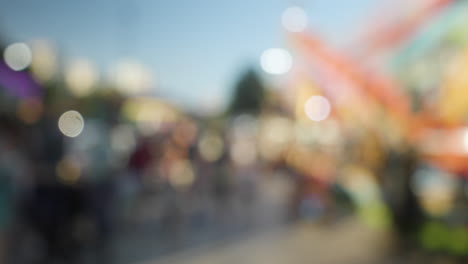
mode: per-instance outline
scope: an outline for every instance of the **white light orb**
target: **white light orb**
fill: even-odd
[[[81,134],[84,128],[84,120],[82,116],[79,112],[72,110],[66,112],[61,115],[58,121],[58,125],[59,129],[65,136],[70,137],[76,137]]]
[[[324,120],[329,116],[331,109],[330,103],[329,102],[325,97],[316,95],[318,96],[313,96],[308,99],[305,104],[304,108],[305,112],[308,117],[309,118],[314,121],[320,121]]]
[[[153,76],[149,68],[144,65],[138,61],[133,59],[121,59],[111,70],[111,77],[118,90],[122,93],[128,96],[133,96],[140,95],[144,93],[149,91],[153,86],[154,81]]]
[[[260,63],[263,70],[268,73],[275,75],[279,75],[287,73],[291,69],[293,60],[289,52],[283,49],[277,48],[271,48],[263,52],[260,59]]]
[[[465,128],[464,132],[463,133],[463,147],[466,153],[468,153],[468,128]]]
[[[32,60],[32,54],[31,50],[27,44],[23,43],[13,43],[6,47],[4,51],[4,58],[5,62],[11,69],[16,71],[20,71],[26,68],[31,64]]]
[[[282,24],[285,29],[292,32],[301,32],[305,30],[307,28],[308,20],[307,14],[305,12],[302,8],[295,6],[293,6],[288,8],[283,12],[282,17]]]

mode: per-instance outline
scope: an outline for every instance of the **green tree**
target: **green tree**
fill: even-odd
[[[241,114],[245,113],[252,114],[257,114],[261,111],[265,95],[265,89],[263,84],[259,76],[253,69],[249,69],[241,76],[236,84],[232,95],[230,104],[228,110],[228,114],[233,115]]]

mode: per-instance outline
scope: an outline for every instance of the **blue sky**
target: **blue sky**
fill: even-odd
[[[104,73],[114,62],[123,57],[135,58],[147,65],[155,75],[156,84],[155,93],[168,97],[191,108],[197,107],[215,98],[225,98],[229,95],[234,82],[243,69],[251,65],[258,67],[258,59],[263,50],[273,47],[287,47],[287,43],[280,19],[283,10],[292,5],[300,5],[305,9],[309,17],[310,27],[332,42],[340,42],[357,29],[367,13],[379,1],[371,0],[313,0],[308,1],[274,0],[137,0],[49,0],[45,1],[29,0],[0,0],[0,34],[5,41],[28,41],[39,38],[49,39],[56,43],[63,57],[84,57],[93,60]]]

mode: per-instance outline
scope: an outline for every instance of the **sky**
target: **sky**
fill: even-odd
[[[87,58],[94,62],[104,75],[121,58],[133,58],[148,66],[154,76],[155,82],[153,93],[170,99],[192,110],[207,104],[222,104],[229,96],[237,78],[248,67],[258,67],[259,57],[265,49],[278,47],[289,48],[285,32],[281,25],[281,14],[289,6],[298,5],[304,8],[309,18],[309,28],[330,42],[337,43],[351,37],[375,6],[376,0],[311,0],[307,1],[275,0],[123,0],[49,0],[45,1],[29,0],[0,0],[0,38],[5,42],[27,42],[37,39],[47,39],[53,42],[58,49],[63,60],[74,58]]]

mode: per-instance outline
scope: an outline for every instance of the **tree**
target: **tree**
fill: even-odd
[[[265,89],[263,84],[259,76],[253,69],[249,69],[240,77],[234,89],[228,111],[228,114],[235,115],[244,113],[253,114],[258,114],[261,110],[263,103],[265,95]]]

